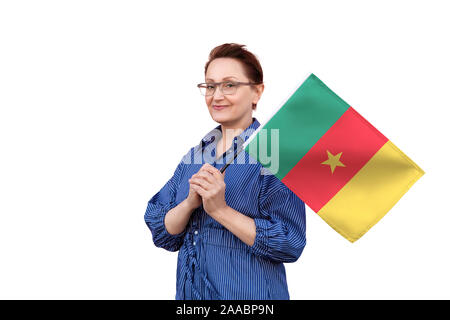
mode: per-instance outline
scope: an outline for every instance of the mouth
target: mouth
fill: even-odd
[[[212,106],[214,110],[222,110],[228,107],[227,105],[214,105]]]

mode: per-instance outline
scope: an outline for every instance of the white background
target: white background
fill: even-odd
[[[450,26],[446,1],[238,1],[223,1],[0,1],[0,299],[173,299],[175,295],[176,263],[177,254],[156,248],[143,218],[148,201],[169,179],[183,155],[217,124],[210,117],[196,84],[204,81],[204,67],[211,49],[226,42],[242,43],[259,57],[264,71],[265,90],[254,115],[262,124],[297,85],[313,72],[420,166],[426,173],[377,225],[353,245],[338,234],[308,207],[307,216],[307,246],[297,263],[285,264],[291,299],[450,299],[449,210],[447,206],[450,156],[448,143],[450,51],[448,37]]]

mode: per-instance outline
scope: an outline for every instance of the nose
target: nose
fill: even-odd
[[[221,86],[217,86],[213,95],[214,100],[218,99],[219,100],[223,99],[223,95],[224,96],[220,87]]]

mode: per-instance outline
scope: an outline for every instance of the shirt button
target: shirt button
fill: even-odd
[[[195,240],[193,243],[194,247],[196,244]]]
[[[196,236],[198,233],[197,229],[194,233]]]

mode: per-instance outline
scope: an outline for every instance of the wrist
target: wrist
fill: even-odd
[[[218,208],[213,212],[211,214],[212,217],[219,222],[221,222],[225,216],[229,215],[230,211],[229,212],[230,207],[227,205],[224,206],[220,208]]]
[[[192,211],[197,208],[195,206],[195,205],[188,200],[188,198],[187,198],[183,201],[182,202],[183,204],[186,209]]]

